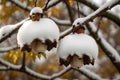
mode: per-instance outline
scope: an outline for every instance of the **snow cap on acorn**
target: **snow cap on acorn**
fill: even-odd
[[[63,65],[67,66],[70,65],[75,68],[82,67],[80,66],[91,64],[93,65],[95,60],[97,59],[98,55],[98,47],[96,41],[90,36],[86,34],[82,31],[80,31],[86,29],[82,26],[81,25],[80,29],[76,30],[74,33],[67,36],[66,36],[62,39],[61,40],[58,46],[58,55],[60,64]]]
[[[30,15],[33,15],[35,13],[39,13],[43,14],[43,9],[39,7],[35,7],[30,11]]]
[[[30,14],[29,15],[31,20],[34,21],[39,21],[40,19],[43,15],[43,9],[39,7],[34,7],[30,12]]]

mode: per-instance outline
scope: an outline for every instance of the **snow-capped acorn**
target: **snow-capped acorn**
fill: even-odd
[[[98,53],[98,47],[96,41],[90,36],[84,33],[85,28],[82,26],[81,25],[80,29],[76,30],[76,31],[69,35],[64,37],[64,38],[60,40],[60,42],[58,46],[58,54],[60,65],[64,65],[66,66],[70,65],[74,68],[78,68],[84,65],[86,65],[90,64],[94,65],[94,61],[97,59]]]
[[[43,16],[40,16],[42,13],[43,12],[41,8],[37,7],[36,7],[32,9],[30,13],[30,20],[29,20],[25,22],[24,23],[20,28],[18,31],[17,38],[17,42],[20,48],[23,50],[31,51],[40,53],[41,52],[45,52],[45,50],[50,50],[54,47],[56,47],[59,37],[60,32],[59,31],[57,24],[55,22],[48,18],[40,18]]]
[[[29,15],[30,19],[33,21],[39,21],[39,20],[43,15],[43,9],[39,7],[36,7],[32,9]]]

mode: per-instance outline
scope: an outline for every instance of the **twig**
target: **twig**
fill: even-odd
[[[62,1],[60,0],[55,0],[55,2],[49,5],[47,5],[47,7],[42,10],[45,11],[46,11],[50,8],[56,5]]]
[[[96,41],[97,41],[101,48],[106,54],[110,58],[111,61],[115,66],[118,69],[118,71],[120,71],[120,56],[119,56],[119,53],[112,46],[110,46],[110,44],[108,43],[102,37],[100,37],[99,33],[102,34],[100,31],[98,32],[99,29],[97,28],[96,31],[94,30],[95,29],[95,26],[93,26],[93,24],[91,23],[91,26],[90,23],[89,24],[87,24],[87,27],[91,35],[95,38]],[[105,44],[109,45],[110,47],[111,47],[111,50],[109,50],[109,47],[106,47],[106,45]],[[86,15],[84,13],[81,14],[85,17]],[[102,17],[100,17],[100,20],[102,19]],[[98,26],[100,26],[100,24],[98,23]],[[97,31],[97,34],[96,34],[96,31]],[[102,42],[101,40],[103,40]],[[115,55],[114,57],[113,55]],[[81,13],[81,12],[80,12]],[[100,21],[99,21],[100,22]],[[93,27],[94,27],[94,28]],[[92,29],[93,28],[93,29]],[[104,42],[103,41],[104,41]],[[119,59],[119,60],[118,60]]]
[[[72,9],[68,3],[69,2],[65,1],[64,2],[66,5],[68,12],[71,23],[73,23],[74,19],[74,17],[71,9]]]
[[[77,2],[78,14],[78,19],[80,16],[79,12],[80,8],[79,10],[79,5],[78,0],[75,2]]]
[[[28,68],[26,65],[24,70],[21,69],[21,65],[14,65],[6,61],[5,61],[4,60],[0,58],[0,63],[1,63],[6,66],[6,68],[4,67],[4,69],[2,70],[1,71],[5,70],[5,71],[14,70],[16,71],[22,72],[31,76],[32,76],[39,79],[43,79],[43,80],[50,80],[50,79],[55,79],[55,78],[59,77],[70,70],[72,68],[69,66],[68,67],[58,73],[56,73],[51,76],[43,75],[43,74],[38,73],[30,69],[30,68]],[[7,67],[8,67],[8,68]]]
[[[49,17],[59,25],[70,26],[72,25],[70,21],[68,20],[61,20],[54,17]]]
[[[50,0],[47,0],[47,2],[44,8],[44,10],[47,10],[48,4]]]
[[[28,20],[28,18],[16,24],[14,24],[14,26],[15,28],[9,33],[5,36],[4,36],[0,39],[0,43],[7,39],[9,37],[17,31],[18,31],[18,30],[23,23]]]
[[[69,66],[67,67],[63,70],[57,74],[53,74],[51,77],[51,80],[52,80],[63,75],[67,72],[71,70],[72,68],[73,67]]]
[[[23,52],[23,56],[22,63],[21,70],[25,70],[26,62],[26,54],[24,50]]]
[[[84,68],[76,69],[77,68],[72,68],[72,69],[81,73],[87,77],[91,80],[102,80],[102,78],[96,74],[91,71],[88,70]]]
[[[37,0],[34,0],[34,7],[38,6],[37,5]]]
[[[94,12],[89,15],[90,16],[85,17],[81,23],[80,24],[80,25],[84,25],[91,21],[99,15],[111,8],[117,3],[120,2],[119,0],[117,0],[112,3],[111,4],[107,3],[102,6]],[[68,31],[64,34],[60,36],[60,39],[69,34],[72,33],[72,32],[78,30],[76,29],[80,29],[78,28],[82,26],[76,26],[74,29],[74,31],[71,27],[69,30],[70,31]],[[76,22],[76,24],[77,24],[77,23]]]
[[[18,6],[22,9],[26,11],[30,12],[31,9],[25,6],[20,2],[17,0],[18,1],[14,0],[7,0],[10,2],[16,5],[17,6]]]
[[[109,19],[114,22],[120,27],[119,24],[120,26],[120,18],[113,14],[112,12],[108,11],[109,12],[104,12],[101,16],[105,17]],[[86,5],[92,9],[95,10],[97,10],[99,7],[91,2],[86,0],[79,0],[77,1]],[[120,2],[116,3],[119,4],[119,3]]]
[[[17,45],[15,45],[13,46],[2,48],[0,48],[0,53],[2,53],[10,51],[11,49],[15,49],[13,50],[18,49]]]
[[[119,72],[120,72],[120,57],[118,52],[107,42],[106,41],[105,39],[101,37],[97,34],[94,34],[97,32],[93,30],[90,24],[87,24],[87,27],[92,36],[93,36],[101,48],[109,58]],[[109,48],[108,46],[109,44]]]
[[[98,34],[99,29],[100,29],[102,17],[101,16],[98,22],[98,26],[95,34]]]
[[[0,70],[1,71],[6,71],[13,70],[17,71],[22,72],[29,75],[39,79],[48,80],[52,80],[61,76],[72,69],[72,67],[70,66],[67,67],[58,73],[56,73],[50,76],[44,75],[36,72],[32,70],[26,66],[25,69],[26,70],[21,70],[21,65],[14,65],[8,62],[3,60],[3,59],[0,58],[0,62],[7,67],[2,67]],[[90,74],[88,72],[87,74],[88,70],[87,71],[86,73],[84,69],[83,72],[81,69],[81,73],[84,73],[85,76],[90,76],[88,75],[93,74],[95,73],[90,72]],[[96,78],[97,75],[92,75],[90,79],[92,78],[92,79]]]

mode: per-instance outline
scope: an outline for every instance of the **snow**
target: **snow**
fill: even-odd
[[[93,72],[89,70],[84,67],[81,67],[80,70],[81,70],[83,74],[87,75],[88,77],[92,77],[92,79],[97,80],[105,80],[101,78],[101,77],[94,73],[91,73]]]
[[[115,15],[119,17],[117,18],[120,18],[120,14],[118,14],[120,11],[120,5],[116,5],[116,6],[112,8],[109,12],[110,12]]]
[[[22,8],[23,8],[29,11],[31,10],[31,8],[27,6],[26,8],[26,4],[25,4],[18,0],[10,0],[10,2],[14,3]]]
[[[0,52],[7,52],[12,49],[16,49],[17,47],[17,45],[15,45],[8,47],[0,48]]]
[[[101,43],[104,45],[105,49],[109,51],[111,54],[110,54],[113,58],[114,56],[114,58],[116,62],[120,62],[120,56],[118,52],[104,39],[103,36],[102,32],[99,30],[98,35],[99,39],[101,39]],[[96,27],[93,23],[89,23],[90,27],[91,27],[92,31],[96,32],[97,28]]]
[[[68,20],[61,20],[54,17],[51,17],[52,21],[53,20],[58,24],[71,25],[70,21]]]
[[[79,24],[83,24],[87,21],[88,21],[92,19],[101,12],[107,8],[109,8],[114,4],[118,2],[120,0],[114,0],[116,1],[113,0],[111,1],[109,1],[102,6],[94,12],[87,16],[87,17],[82,18],[78,18],[73,22],[73,26],[74,24],[77,28],[79,22]]]
[[[0,38],[1,38],[7,35],[14,29],[13,25],[7,25],[0,28]]]
[[[87,18],[77,18],[73,23],[74,26],[76,27],[83,23],[86,19]]]
[[[0,28],[0,40],[9,34],[14,30],[17,28],[27,20],[27,19],[24,20],[16,24],[12,25],[7,25]]]
[[[70,35],[69,35],[63,38],[60,42],[58,46],[58,56],[61,58],[65,59],[66,61],[66,59],[69,55],[73,55],[76,54],[80,57],[82,57],[83,53],[84,54],[88,55],[92,60],[93,58],[96,59],[98,55],[98,47],[94,39],[90,36],[86,34],[72,34]]]
[[[30,15],[32,15],[34,13],[43,13],[43,9],[39,7],[35,7],[30,11]]]
[[[106,49],[112,53],[115,53],[110,55],[113,57],[114,57],[116,62],[120,62],[120,56],[116,50],[108,43],[105,39],[101,38],[102,43],[103,43],[106,48]]]
[[[59,1],[57,0],[51,0],[50,2],[49,0],[48,6],[50,6]]]
[[[43,18],[38,21],[34,21],[30,20],[24,23],[21,27],[18,32],[17,39],[18,43],[20,46],[21,47],[25,46],[23,45],[26,44],[30,45],[33,40],[35,39],[39,39],[43,42],[45,42],[46,39],[48,39],[52,41],[53,43],[54,40],[58,41],[60,33],[59,32],[58,26],[57,26],[55,22],[48,18]]]

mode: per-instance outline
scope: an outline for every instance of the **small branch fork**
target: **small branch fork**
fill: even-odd
[[[66,68],[58,73],[56,73],[50,76],[44,75],[36,72],[32,70],[26,66],[24,70],[21,70],[21,66],[23,65],[14,65],[8,62],[3,60],[3,59],[0,58],[0,62],[3,66],[4,64],[4,67],[0,67],[0,71],[9,71],[13,70],[17,71],[22,72],[29,75],[39,79],[50,80],[52,80],[61,76],[72,69],[74,69],[70,66],[66,67]],[[89,79],[93,79],[96,78],[96,80],[99,79],[93,75],[94,76],[90,76],[88,75],[91,74],[95,74],[86,69],[82,70],[80,69],[80,72],[78,68],[77,71],[82,73],[86,74],[85,76],[89,76],[91,78]],[[89,74],[84,73],[86,72],[85,71],[89,72]]]

